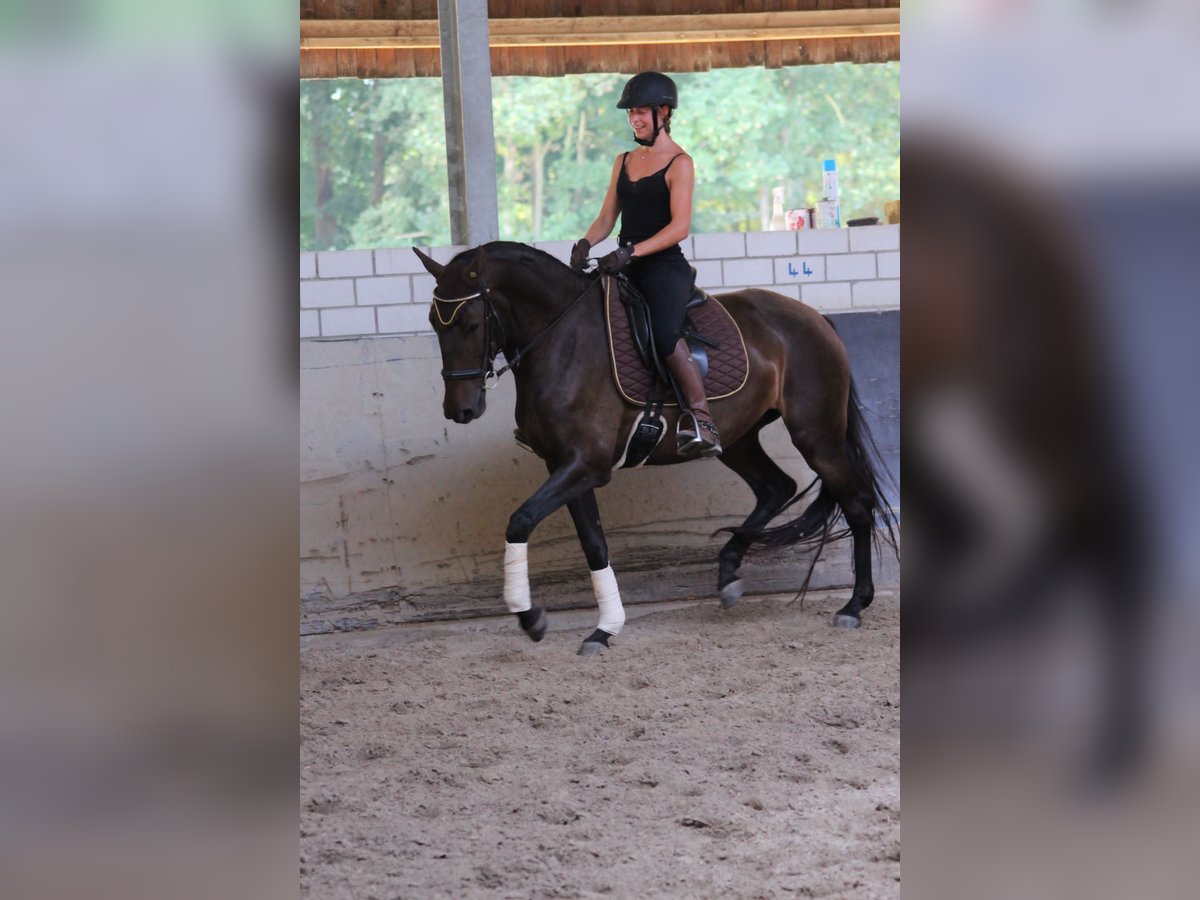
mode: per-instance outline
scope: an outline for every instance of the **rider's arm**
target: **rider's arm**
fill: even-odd
[[[663,229],[644,241],[635,244],[633,249],[635,257],[647,256],[679,243],[689,235],[690,227],[694,182],[694,166],[691,157],[684,154],[667,170],[666,179],[670,194],[671,221]]]
[[[584,235],[590,246],[594,247],[609,236],[615,225],[620,210],[617,195],[617,184],[623,160],[623,154],[618,154],[614,163],[609,186],[599,215]]]

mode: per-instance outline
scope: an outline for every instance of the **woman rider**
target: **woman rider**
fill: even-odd
[[[720,438],[708,407],[702,376],[681,334],[693,283],[692,271],[678,244],[689,234],[694,180],[693,161],[670,136],[670,118],[678,102],[677,86],[666,74],[645,71],[628,80],[617,107],[626,111],[639,150],[616,156],[608,190],[598,217],[572,249],[571,267],[585,269],[589,250],[612,232],[618,213],[622,217],[617,250],[599,259],[598,270],[609,275],[624,270],[645,297],[650,309],[654,346],[678,384],[687,408],[677,423],[677,445],[682,455],[714,456],[721,452]]]

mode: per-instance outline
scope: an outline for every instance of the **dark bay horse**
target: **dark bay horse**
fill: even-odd
[[[589,566],[600,611],[600,626],[582,643],[581,654],[601,652],[625,621],[593,490],[609,482],[639,409],[621,400],[611,375],[602,286],[597,276],[580,274],[544,252],[519,243],[493,242],[461,253],[444,266],[413,248],[437,282],[430,318],[443,355],[444,416],[463,425],[485,413],[485,384],[498,351],[504,353],[516,380],[515,422],[529,446],[548,465],[549,479],[511,515],[506,532],[504,596],[507,606],[533,641],[545,636],[545,613],[530,600],[526,551],[531,532],[548,515],[566,504]],[[746,551],[756,542],[771,547],[810,541],[820,550],[831,537],[840,511],[852,537],[855,581],[850,600],[835,614],[835,625],[857,628],[874,595],[871,556],[877,518],[894,548],[893,514],[884,497],[873,442],[860,412],[845,348],[830,322],[802,303],[765,290],[745,290],[716,297],[740,326],[748,356],[749,378],[742,390],[711,405],[725,448],[720,460],[749,484],[757,505],[719,552],[718,589],[724,606],[734,603],[743,593],[738,570]],[[820,480],[820,490],[799,518],[768,530],[767,524],[790,503],[807,494],[766,455],[759,442],[760,429],[781,417],[794,444]],[[647,461],[652,466],[682,462],[673,440],[663,440]],[[663,414],[671,430],[678,411],[667,409]]]

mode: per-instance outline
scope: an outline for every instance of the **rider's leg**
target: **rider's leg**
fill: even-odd
[[[677,426],[677,445],[681,453],[711,456],[721,453],[720,436],[709,410],[703,379],[698,366],[684,339],[679,337],[673,352],[664,361],[679,386],[688,414],[682,411]]]
[[[642,258],[634,258],[628,274],[644,295],[649,306],[655,353],[664,360],[678,384],[688,411],[682,412],[677,427],[677,448],[684,454],[714,455],[720,452],[720,440],[708,409],[702,377],[684,342],[680,338],[693,285],[691,267],[677,248]]]

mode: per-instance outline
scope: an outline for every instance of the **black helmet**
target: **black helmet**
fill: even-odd
[[[661,73],[650,71],[635,75],[627,82],[617,106],[620,110],[641,107],[655,108],[664,104],[673,109],[678,106],[678,92],[675,82],[669,77]]]

